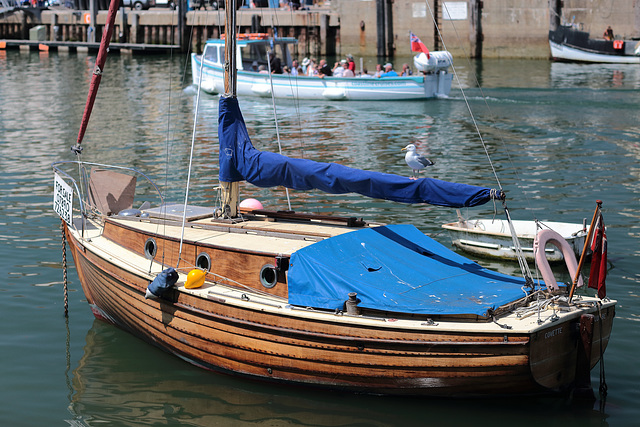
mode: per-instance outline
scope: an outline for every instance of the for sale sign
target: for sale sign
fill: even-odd
[[[54,185],[53,209],[67,224],[71,225],[72,218],[73,196],[73,189],[55,172]]]

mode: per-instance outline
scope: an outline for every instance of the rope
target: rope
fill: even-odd
[[[606,383],[604,361],[604,357],[602,329],[603,320],[601,310],[602,306],[601,302],[598,302],[598,312],[599,318],[600,338],[599,346],[600,356],[600,381],[599,392],[602,399],[606,398],[607,394],[608,387]]]
[[[60,226],[62,233],[62,256],[63,278],[64,302],[64,313],[65,317],[68,317],[68,277],[67,270],[66,247],[66,237],[65,233],[64,220],[61,219],[61,226]]]

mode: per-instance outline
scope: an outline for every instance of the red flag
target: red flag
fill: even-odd
[[[607,241],[604,222],[602,214],[600,213],[595,225],[595,233],[591,245],[592,254],[590,274],[588,284],[589,288],[598,289],[598,298],[604,298],[606,295],[606,289],[605,282],[607,271]]]
[[[411,50],[414,52],[422,52],[426,54],[428,59],[430,58],[430,54],[428,49],[421,41],[416,35],[411,32],[410,31],[410,36]]]

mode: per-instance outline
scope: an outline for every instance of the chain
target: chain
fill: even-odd
[[[64,224],[64,220],[61,220],[61,226],[60,226],[62,234],[62,257],[63,277],[64,299],[64,313],[65,317],[68,317],[68,289],[67,270],[66,247],[66,237]]]

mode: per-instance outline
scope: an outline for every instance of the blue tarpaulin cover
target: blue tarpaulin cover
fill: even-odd
[[[245,180],[259,187],[283,186],[299,190],[317,189],[331,194],[358,193],[369,197],[407,203],[428,203],[434,205],[453,207],[468,207],[483,204],[490,200],[492,191],[488,188],[448,182],[430,178],[424,178],[416,180],[401,176],[351,168],[334,163],[323,163],[305,159],[296,159],[269,152],[262,152],[254,148],[247,133],[246,127],[236,98],[227,98],[221,97],[219,107],[219,142],[220,146],[219,159],[220,166],[219,179],[225,182],[232,182]]]
[[[412,225],[393,225],[360,230],[340,235],[315,243],[292,254],[288,276],[289,303],[300,306],[330,309],[343,309],[349,292],[356,292],[361,302],[358,306],[379,310],[420,314],[468,314],[486,316],[489,310],[524,297],[524,279],[491,271],[445,247],[422,233]]]

